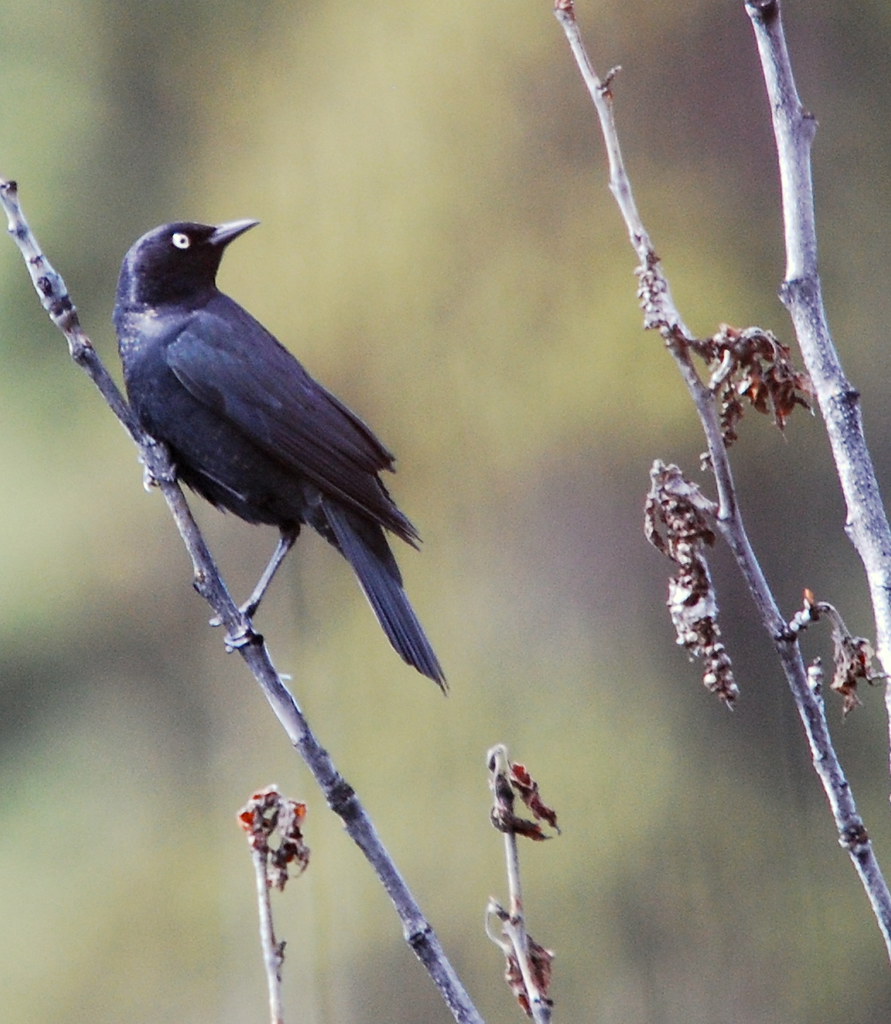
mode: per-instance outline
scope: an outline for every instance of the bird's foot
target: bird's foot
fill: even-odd
[[[168,449],[159,442],[147,436],[142,443],[139,461],[143,467],[143,488],[148,492],[164,483],[174,483],[178,478],[176,466],[172,459]]]
[[[262,643],[263,639],[262,635],[254,631],[249,621],[243,629],[234,634],[227,634],[224,640],[225,647],[227,653],[232,653],[254,643]]]
[[[259,601],[254,600],[250,600],[238,608],[239,613],[247,620],[251,620],[259,605]],[[218,627],[222,625],[223,621],[221,615],[216,615],[209,620],[210,627]]]
[[[150,468],[144,464],[143,467],[143,487],[146,492],[151,492],[151,490],[159,485],[158,480]]]

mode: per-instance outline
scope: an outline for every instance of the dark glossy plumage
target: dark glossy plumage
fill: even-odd
[[[356,415],[308,375],[299,362],[256,319],[216,288],[215,279],[225,246],[257,222],[240,221],[213,227],[184,221],[159,227],[141,237],[129,251],[122,266],[114,315],[128,396],[147,432],[170,446],[180,479],[210,502],[250,522],[274,525],[282,532],[282,557],[302,524],[310,524],[348,559],[395,650],[410,664],[444,687],[443,672],[404,592],[400,574],[383,531],[387,530],[416,546],[416,530],[391,499],[377,474],[393,468],[394,457]]]

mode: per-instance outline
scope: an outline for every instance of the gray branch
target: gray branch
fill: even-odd
[[[859,393],[846,378],[827,323],[818,268],[816,227],[810,153],[816,129],[815,119],[803,106],[798,95],[784,35],[779,1],[746,3],[754,30],[769,98],[778,157],[784,217],[787,266],[780,295],[791,316],[799,344],[824,419],[847,508],[846,530],[865,567],[876,624],[876,651],[886,674],[891,668],[891,531],[881,498],[878,482],[863,430]],[[886,687],[886,707],[891,730],[891,687]]]

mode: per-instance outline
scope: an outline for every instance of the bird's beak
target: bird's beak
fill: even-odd
[[[246,231],[259,224],[259,220],[247,219],[224,223],[216,226],[213,233],[208,240],[211,245],[223,247],[227,245]]]

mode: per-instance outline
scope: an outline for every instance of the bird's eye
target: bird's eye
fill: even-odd
[[[177,248],[183,250],[190,248],[191,240],[189,235],[182,232],[175,232],[171,237],[172,244]]]

